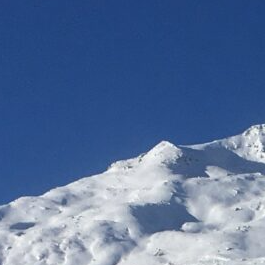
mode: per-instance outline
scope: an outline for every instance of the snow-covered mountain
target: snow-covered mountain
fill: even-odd
[[[240,135],[204,144],[189,146],[176,146],[164,140],[148,152],[132,159],[116,162],[104,173],[79,180],[66,186],[54,189],[39,197],[23,197],[9,204],[0,207],[0,265],[7,265],[160,265],[197,265],[201,264],[250,265],[265,264],[265,125],[257,125],[250,128]]]

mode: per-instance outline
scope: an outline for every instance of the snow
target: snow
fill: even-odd
[[[208,265],[239,265],[265,264],[265,246],[264,242],[265,224],[265,125],[255,125],[239,135],[205,144],[186,146],[177,146],[165,141],[161,142],[150,151],[135,158],[113,163],[105,173],[81,179],[66,186],[54,189],[39,197],[24,197],[14,201],[7,205],[0,206],[0,265],[53,265],[57,264],[68,265],[147,265]]]

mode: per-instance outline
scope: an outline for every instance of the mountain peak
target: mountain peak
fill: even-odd
[[[254,125],[249,128],[248,129],[244,131],[243,135],[247,136],[250,135],[254,135],[263,134],[261,135],[265,136],[265,124],[257,124],[259,125]]]
[[[122,160],[114,162],[109,168],[110,171],[116,171],[123,170],[134,169],[143,163],[146,165],[149,164],[156,164],[158,165],[164,162],[166,163],[175,160],[182,153],[180,149],[173,144],[167,141],[163,140],[146,153],[140,155],[140,156],[130,159]]]
[[[229,137],[225,139],[217,141],[217,143],[221,143],[222,146],[224,146],[245,159],[253,161],[265,163],[265,124],[261,124],[259,125],[254,125],[249,128],[246,130],[241,134],[235,136]]]
[[[152,148],[149,152],[150,154],[150,152],[158,154],[159,153],[166,152],[170,150],[176,150],[178,149],[175,145],[168,141],[167,141],[164,140],[160,142]]]
[[[181,155],[182,152],[180,148],[169,142],[164,140],[159,143],[146,154],[146,159],[151,160],[158,162],[158,160],[161,162],[169,162],[174,160]]]

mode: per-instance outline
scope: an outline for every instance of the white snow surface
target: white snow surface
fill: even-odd
[[[54,189],[39,197],[22,197],[6,205],[0,206],[0,265],[152,265],[240,265],[265,264],[265,125],[256,125],[239,135],[205,144],[186,146],[176,146],[164,140],[148,152],[132,159],[115,162],[105,173],[81,179],[66,186]]]

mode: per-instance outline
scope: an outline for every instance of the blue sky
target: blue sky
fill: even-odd
[[[205,142],[238,133],[251,125],[265,122],[264,104],[265,100],[265,1],[227,0],[222,1],[212,0],[193,1],[123,0],[108,1],[96,0],[47,0],[43,1],[29,0],[1,0],[0,5],[0,196],[0,203],[5,203],[23,195],[38,195],[53,187],[66,184],[80,177],[103,171],[113,161],[134,156],[149,149],[161,140],[168,140],[176,144],[189,144]]]

